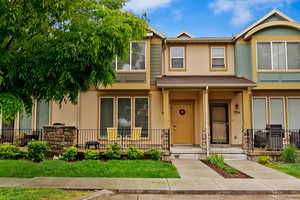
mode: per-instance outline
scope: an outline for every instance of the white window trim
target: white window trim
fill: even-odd
[[[173,70],[181,70],[185,69],[185,47],[183,46],[172,46],[174,47],[170,47],[170,68]],[[183,57],[173,57],[172,54],[172,48],[182,48],[183,50]],[[183,59],[183,67],[181,68],[174,68],[172,63],[172,59],[176,59],[178,58]]]
[[[132,41],[131,43],[130,41],[129,56],[129,62],[130,68],[131,69],[127,70],[118,69],[118,58],[116,55],[115,62],[115,68],[117,72],[125,72],[129,71],[136,72],[144,72],[146,71],[147,61],[147,43],[144,41]],[[144,69],[132,69],[132,43],[144,43],[145,47],[145,64]]]
[[[214,46],[216,47],[211,47],[211,69],[217,69],[215,70],[221,69],[219,70],[223,69],[226,69],[226,47],[220,47]],[[218,68],[214,67],[213,63],[213,59],[216,58],[220,58],[224,59],[224,61],[223,68]],[[214,57],[213,54],[213,49],[223,49],[224,55],[223,57],[217,57],[219,56]]]
[[[300,43],[300,41],[298,40],[291,40],[287,41],[277,40],[273,40],[271,41],[257,41],[256,44],[256,70],[259,71],[271,71],[269,72],[284,71],[288,72],[291,71],[300,71],[300,69],[289,69],[288,66],[288,59],[287,48],[287,44],[290,43],[296,42]],[[259,69],[258,62],[258,43],[270,43],[271,53],[271,69]],[[281,70],[276,69],[275,71],[273,64],[273,43],[276,43],[279,42],[285,43],[285,53],[286,57],[285,64],[285,69],[279,69]]]

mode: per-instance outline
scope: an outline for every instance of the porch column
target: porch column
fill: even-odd
[[[169,90],[163,89],[163,117],[163,121],[164,119],[163,123],[164,129],[170,129],[170,105]]]
[[[203,133],[203,142],[207,156],[209,156],[210,137],[209,113],[209,102],[208,87],[204,90],[203,91],[203,117],[204,121],[203,128],[204,126]]]
[[[252,125],[251,127],[251,90],[249,89],[245,90],[243,90],[243,130],[250,129],[251,129]]]

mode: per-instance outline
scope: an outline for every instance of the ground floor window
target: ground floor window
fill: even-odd
[[[252,102],[252,120],[254,129],[265,129],[267,124],[280,124],[283,128],[292,129],[300,129],[300,125],[299,121],[300,115],[300,97],[283,96],[279,97],[271,96],[267,96],[263,97],[253,97]]]
[[[107,138],[108,129],[113,128],[118,129],[118,136],[127,137],[132,137],[133,131],[140,131],[140,137],[148,137],[149,121],[149,97],[141,97],[135,96],[133,97],[100,97],[100,134],[101,138]]]
[[[24,130],[36,129],[40,130],[44,128],[42,127],[49,124],[49,102],[44,100],[38,100],[40,101],[35,101],[32,108],[32,114],[28,114],[25,110],[21,113],[19,115],[19,129]]]

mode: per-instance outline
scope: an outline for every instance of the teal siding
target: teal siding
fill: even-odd
[[[250,80],[252,80],[252,71],[251,52],[251,45],[249,44],[236,44],[235,47],[235,69],[237,76],[244,77]]]
[[[264,72],[260,72],[258,73],[257,74],[257,78],[258,82],[265,83],[285,83],[296,82],[300,82],[300,73],[290,72],[292,73],[272,73]]]
[[[294,36],[295,35],[299,35],[300,37],[300,32],[298,30],[291,28],[281,26],[281,27],[279,26],[277,27],[272,27],[266,28],[256,33],[255,34],[255,35],[264,36],[274,36],[278,35],[282,36],[285,35],[290,36],[290,35]]]

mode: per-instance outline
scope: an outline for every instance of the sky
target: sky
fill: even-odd
[[[196,37],[230,37],[238,33],[275,8],[279,10],[291,18],[300,23],[300,0],[129,0],[124,8],[138,15],[146,13],[149,20],[150,25],[162,33],[169,37],[175,36],[181,32],[185,31]]]

